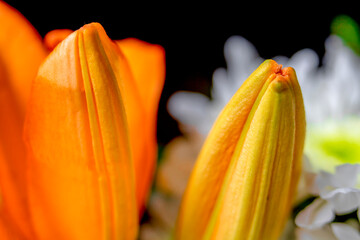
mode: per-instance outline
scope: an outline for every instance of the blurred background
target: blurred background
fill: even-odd
[[[51,30],[59,28],[66,28],[75,30],[88,22],[101,22],[111,39],[120,39],[130,37],[134,37],[148,42],[162,45],[166,50],[167,71],[164,89],[160,102],[158,124],[158,138],[159,144],[164,145],[180,133],[176,122],[167,112],[166,105],[169,98],[174,92],[181,90],[197,91],[209,95],[212,76],[214,70],[220,67],[226,67],[223,52],[224,43],[230,36],[239,35],[253,43],[263,58],[271,58],[277,55],[283,55],[289,57],[299,50],[306,48],[310,48],[316,51],[320,58],[324,55],[324,41],[330,34],[330,26],[333,19],[340,14],[346,14],[360,24],[360,14],[355,7],[344,2],[340,5],[335,1],[324,6],[312,6],[297,4],[297,6],[283,5],[273,2],[265,4],[239,2],[239,5],[234,3],[207,3],[206,6],[192,3],[178,2],[170,2],[163,4],[152,2],[143,3],[101,0],[95,3],[90,1],[84,2],[64,0],[60,1],[36,1],[4,0],[18,10],[29,20],[42,36]]]

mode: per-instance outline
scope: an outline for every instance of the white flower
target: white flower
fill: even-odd
[[[358,229],[355,229],[357,228],[350,225],[352,224],[338,223],[332,223],[331,226],[331,228],[335,236],[336,236],[338,240],[360,240],[360,233]]]
[[[324,227],[312,230],[304,229],[297,229],[296,232],[296,239],[299,240],[338,240],[332,231],[331,227],[330,226],[326,226]]]
[[[319,198],[315,200],[302,211],[298,214],[295,220],[296,225],[302,228],[305,228],[310,230],[317,229],[322,227],[326,224],[333,221],[335,217],[331,204],[329,203],[325,200]]]
[[[294,67],[297,73],[304,97],[305,108],[307,115],[307,121],[311,123],[321,122],[328,119],[341,119],[346,116],[360,113],[360,68],[358,67],[360,63],[360,58],[349,48],[344,45],[341,39],[336,36],[329,36],[325,42],[325,54],[322,62],[324,66],[318,67],[318,57],[312,50],[308,49],[301,50],[289,59],[285,57],[275,57],[275,60],[284,65]]]
[[[351,212],[357,209],[360,205],[360,189],[356,188],[357,178],[360,171],[360,165],[345,164],[336,167],[336,171],[334,175],[323,171],[320,172],[316,181],[316,183],[319,189],[319,194],[321,198],[327,201],[332,205],[333,209],[336,214],[346,214]]]
[[[303,236],[312,236],[312,234],[325,234],[324,231],[328,232],[330,228],[326,227],[330,224],[331,230],[336,237],[335,239],[360,239],[360,234],[359,230],[348,224],[342,223],[331,223],[335,218],[336,214],[341,215],[347,214],[358,210],[358,216],[360,213],[360,189],[357,185],[358,179],[360,172],[360,165],[343,164],[343,165],[337,166],[334,174],[322,171],[318,174],[315,182],[318,192],[319,198],[316,199],[296,216],[295,221],[296,225],[302,229],[299,239],[312,239],[311,237],[307,238]]]
[[[360,111],[360,59],[352,50],[345,46],[339,38],[335,36],[330,36],[325,42],[325,48],[326,52],[323,59],[321,68],[319,65],[319,59],[316,53],[310,49],[304,49],[296,53],[290,58],[279,56],[273,58],[285,66],[291,66],[296,70],[303,94],[306,113],[308,123],[312,123],[321,122],[329,118],[336,119],[341,119],[345,116],[352,115],[359,115]],[[211,94],[211,100],[206,96],[199,93],[187,92],[180,92],[176,93],[170,98],[168,106],[169,112],[181,123],[195,128],[199,132],[206,136],[217,116],[243,82],[250,74],[263,60],[258,54],[255,48],[250,42],[243,38],[238,36],[233,36],[226,41],[224,48],[224,53],[227,64],[227,69],[220,68],[215,71],[213,75],[213,82]]]
[[[360,235],[359,230],[350,222],[346,222],[348,223],[332,223],[331,225],[327,225],[321,228],[311,230],[307,229],[297,229],[296,234],[296,239],[299,240],[360,240]]]

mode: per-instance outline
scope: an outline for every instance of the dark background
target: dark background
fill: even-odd
[[[310,48],[316,51],[321,58],[324,53],[324,41],[330,33],[330,25],[333,18],[341,14],[347,14],[360,24],[360,12],[356,6],[345,2],[333,1],[320,6],[310,5],[299,1],[293,6],[288,3],[272,2],[263,3],[259,2],[239,2],[229,3],[223,2],[200,4],[170,1],[166,4],[117,1],[106,1],[108,0],[82,2],[73,0],[50,1],[4,0],[9,4],[19,10],[34,26],[43,37],[48,31],[59,28],[67,28],[75,30],[88,22],[101,22],[111,39],[120,39],[130,37],[135,37],[148,42],[162,45],[165,49],[167,69],[166,80],[159,108],[158,131],[158,139],[160,144],[165,144],[179,133],[176,122],[167,114],[166,105],[169,96],[176,91],[181,90],[200,91],[208,95],[213,71],[217,68],[226,66],[223,54],[223,45],[230,36],[241,35],[254,44],[263,58],[269,58],[279,55],[284,55],[289,57],[297,51],[304,48]]]

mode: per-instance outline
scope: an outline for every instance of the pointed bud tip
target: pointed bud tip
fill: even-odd
[[[273,78],[271,85],[274,90],[279,93],[282,92],[288,88],[291,83],[291,79],[295,77],[295,70],[291,67],[287,67],[283,68],[283,66],[275,61],[270,59],[265,61],[268,62],[272,65],[272,70],[276,75],[277,76]]]
[[[91,39],[100,34],[105,33],[105,31],[103,27],[100,23],[96,22],[92,22],[92,23],[87,24],[82,27],[77,31],[82,34],[83,34],[84,38]]]
[[[97,22],[94,22],[86,24],[79,29],[80,31],[84,31],[89,30],[89,31],[98,29],[99,27],[102,28],[103,28],[101,24]]]
[[[283,68],[282,64],[278,64],[275,60],[269,59],[264,62],[266,62],[270,64],[272,66],[274,73],[280,76],[286,77],[293,74],[296,71],[291,67],[287,67]]]

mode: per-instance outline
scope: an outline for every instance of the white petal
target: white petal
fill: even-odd
[[[332,204],[335,213],[342,215],[343,214],[347,214],[352,212],[356,210],[360,205],[360,190],[356,189],[348,188],[339,188],[333,191],[332,191],[325,195],[321,196],[322,198],[327,200],[328,202]]]
[[[354,228],[347,224],[343,223],[333,223],[332,222],[331,227],[335,236],[340,240],[360,240],[360,234],[358,230]]]
[[[322,199],[319,198],[315,200],[297,215],[295,219],[295,222],[297,226],[308,229],[312,229],[319,228],[330,222],[334,219],[335,215],[332,210],[332,206],[326,201]]]
[[[299,229],[301,228],[296,229],[296,239],[299,240],[338,240],[334,235],[331,229],[328,225],[327,225],[322,228],[313,230],[303,229]]]
[[[213,119],[209,116],[210,108],[210,100],[204,95],[199,93],[183,92],[177,92],[171,96],[168,102],[168,110],[171,115],[177,120],[183,124],[191,126],[196,128],[196,130],[202,134],[206,135],[210,129],[215,119]]]
[[[273,61],[274,60],[279,64],[283,65],[283,67],[288,66],[289,58],[285,56],[280,55],[278,56],[273,57]]]
[[[297,75],[300,82],[300,87],[305,81],[308,85],[312,83],[309,81],[314,81],[314,73],[317,69],[319,62],[319,58],[315,51],[314,51],[310,49],[303,49],[294,54],[290,59],[288,63],[288,64],[296,70]]]
[[[316,183],[320,192],[320,196],[325,195],[334,190],[335,189],[334,184],[334,176],[330,173],[324,171],[320,171],[317,176],[316,181]]]
[[[211,93],[213,103],[215,100],[217,104],[218,103],[222,103],[225,106],[229,100],[230,100],[233,95],[240,86],[236,87],[232,86],[230,81],[228,80],[227,75],[228,72],[223,68],[216,69],[213,75],[213,81]]]
[[[333,183],[335,187],[348,188],[354,187],[356,184],[358,175],[360,172],[360,165],[358,164],[344,164],[336,167],[336,170],[334,178],[334,183]]]
[[[240,36],[231,36],[226,42],[224,46],[224,55],[227,63],[227,67],[229,79],[228,80],[233,83],[238,82],[239,86],[241,85],[244,80],[248,77],[248,75],[256,69],[259,59],[258,53],[254,45],[250,42],[244,38]]]
[[[328,86],[331,93],[327,97],[329,104],[327,107],[330,111],[330,116],[338,119],[350,114],[359,113],[359,94],[360,90],[359,79],[359,57],[349,48],[345,46],[340,38],[336,36],[331,36],[326,40],[325,45],[326,53],[323,60],[324,65],[325,77],[328,81]]]

